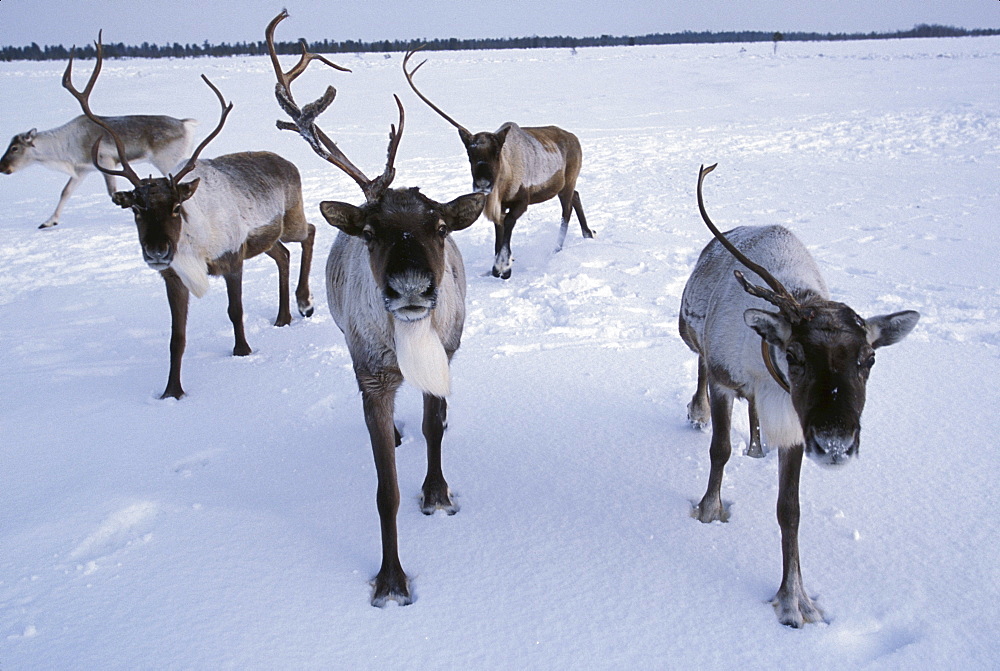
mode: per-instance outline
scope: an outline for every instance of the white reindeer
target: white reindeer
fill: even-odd
[[[11,174],[36,163],[67,174],[71,177],[64,187],[54,213],[37,228],[43,229],[58,225],[66,202],[84,178],[95,169],[90,150],[99,140],[98,162],[105,167],[114,168],[119,162],[117,150],[106,130],[99,124],[82,115],[59,127],[42,131],[35,129],[14,136],[0,161],[0,173]],[[101,116],[101,122],[114,131],[123,141],[126,157],[130,162],[149,161],[165,176],[183,159],[188,156],[193,142],[193,132],[198,123],[195,119],[180,119],[159,115]],[[104,174],[108,194],[113,195],[117,189],[114,174]]]

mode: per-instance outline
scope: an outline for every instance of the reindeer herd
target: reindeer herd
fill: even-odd
[[[522,127],[508,121],[495,132],[470,133],[416,88],[410,50],[403,60],[403,76],[417,97],[457,129],[470,161],[473,191],[440,204],[413,188],[391,188],[405,119],[403,104],[395,97],[399,126],[391,125],[387,162],[381,174],[369,179],[316,123],[337,94],[331,85],[318,100],[300,106],[290,87],[313,61],[346,70],[302,46],[302,54],[291,70],[283,71],[274,44],[274,29],[289,15],[283,11],[270,22],[264,34],[275,73],[277,102],[291,121],[278,121],[278,128],[297,132],[319,156],[354,179],[364,196],[364,203],[320,202],[320,214],[339,231],[325,264],[327,303],[350,351],[376,466],[383,563],[373,582],[372,605],[412,602],[409,580],[399,561],[396,520],[400,500],[394,454],[401,438],[393,419],[396,392],[405,380],[422,390],[427,465],[420,506],[424,514],[459,512],[442,472],[441,445],[446,424],[451,360],[460,345],[465,318],[466,279],[462,256],[452,234],[470,227],[484,212],[497,231],[492,275],[506,279],[512,274],[511,237],[514,224],[530,205],[558,196],[563,210],[557,250],[563,245],[571,214],[575,210],[584,238],[592,238],[576,186],[583,159],[578,137],[558,127]],[[735,398],[748,400],[752,440],[748,454],[761,457],[760,430],[779,455],[778,519],[784,572],[773,604],[780,623],[795,627],[825,619],[803,586],[799,563],[799,474],[804,453],[823,465],[841,465],[858,453],[867,380],[878,348],[903,340],[920,318],[913,310],[863,319],[846,304],[832,301],[815,261],[792,232],[781,226],[739,227],[722,234],[713,224],[703,203],[703,182],[714,166],[701,168],[697,183],[698,209],[713,238],[702,251],[682,294],[679,336],[698,357],[697,389],[687,410],[692,426],[712,426],[709,485],[691,515],[703,523],[728,520],[720,495],[724,467],[730,455],[730,416]],[[62,81],[84,114],[58,129],[17,134],[0,160],[0,171],[9,174],[36,162],[70,174],[55,211],[39,228],[56,226],[67,199],[88,171],[102,172],[113,204],[133,212],[144,262],[163,276],[171,315],[170,368],[162,398],[182,398],[181,373],[189,295],[204,296],[211,275],[225,278],[237,357],[252,353],[243,329],[242,272],[244,260],[265,253],[277,262],[279,281],[278,327],[290,323],[288,242],[300,242],[302,249],[296,297],[299,314],[308,318],[315,311],[308,283],[316,228],[308,222],[296,165],[270,152],[248,151],[202,160],[201,153],[222,130],[232,106],[205,76],[222,109],[216,128],[190,153],[196,121],[162,116],[97,116],[88,101],[101,71],[104,55],[98,38],[96,65],[83,92],[73,87],[71,58]],[[164,176],[139,178],[131,163],[149,160]],[[128,180],[132,190],[116,191],[116,176]]]

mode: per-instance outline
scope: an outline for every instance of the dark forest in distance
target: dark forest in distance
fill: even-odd
[[[568,48],[705,43],[744,43],[792,41],[832,41],[941,37],[986,36],[1000,34],[1000,29],[966,29],[947,26],[920,24],[908,30],[885,33],[839,33],[742,31],[658,33],[640,36],[560,37],[537,37],[473,39],[443,39],[400,41],[315,41],[307,44],[308,50],[318,53],[401,52],[423,44],[428,51],[459,50],[550,48]],[[264,41],[212,44],[206,41],[202,44],[183,44],[159,45],[146,43],[136,46],[114,43],[104,45],[105,56],[109,58],[160,58],[221,57],[245,55],[267,55],[267,49]],[[25,47],[0,47],[0,61],[29,60],[66,60],[73,51],[77,58],[87,59],[95,56],[94,44],[72,49],[61,45],[41,47],[34,43]],[[275,42],[279,54],[298,54],[301,49],[300,42]]]

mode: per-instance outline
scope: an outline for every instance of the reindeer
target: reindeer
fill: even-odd
[[[407,81],[416,95],[433,110],[457,129],[470,161],[474,190],[487,195],[485,214],[494,225],[496,234],[493,276],[508,279],[511,274],[512,257],[510,243],[514,225],[530,204],[541,203],[558,195],[562,208],[562,217],[556,252],[561,250],[566,236],[571,213],[575,210],[584,238],[593,238],[594,234],[587,224],[579,194],[575,188],[582,162],[582,151],[578,138],[573,134],[555,126],[535,127],[521,127],[512,122],[503,123],[495,132],[472,133],[445,113],[418,90],[412,77],[426,62],[425,60],[408,71],[407,66],[416,50],[409,50],[403,59],[403,70]]]
[[[293,164],[270,152],[242,152],[209,159],[198,159],[203,149],[219,134],[232,108],[205,75],[201,77],[217,96],[223,111],[217,126],[175,174],[165,177],[140,179],[131,167],[125,143],[113,127],[91,112],[88,99],[102,67],[102,46],[99,37],[95,69],[82,93],[72,85],[72,57],[63,76],[63,86],[78,100],[87,118],[103,128],[115,143],[122,169],[116,171],[100,166],[98,142],[92,148],[93,165],[105,175],[126,177],[135,189],[112,194],[114,204],[133,211],[144,261],[164,278],[171,315],[170,368],[167,385],[161,397],[180,399],[184,394],[180,378],[181,361],[186,343],[186,323],[190,292],[201,298],[209,287],[209,275],[224,277],[228,295],[228,314],[235,332],[234,356],[246,356],[252,352],[243,332],[242,273],[243,261],[264,252],[277,262],[279,278],[279,308],[276,327],[291,323],[289,304],[289,252],[282,242],[301,242],[302,252],[296,296],[299,313],[310,317],[314,309],[308,280],[316,227],[306,221],[299,172]]]
[[[91,148],[100,141],[99,160],[104,165],[113,167],[119,162],[110,138],[102,125],[80,115],[61,127],[39,132],[36,128],[14,136],[0,161],[0,172],[10,174],[36,163],[69,174],[70,178],[64,187],[55,210],[38,228],[43,229],[58,225],[65,203],[81,182],[94,168],[91,158]],[[133,115],[127,116],[101,117],[102,122],[122,138],[129,161],[148,160],[165,176],[183,158],[189,154],[197,121],[189,118],[180,120],[167,116]],[[117,191],[114,175],[104,174],[109,197]]]
[[[916,325],[920,314],[910,310],[864,319],[846,304],[832,301],[817,265],[801,242],[782,226],[738,227],[722,235],[711,221],[703,203],[702,182],[714,165],[701,169],[696,192],[701,216],[716,238],[705,247],[684,289],[679,321],[680,336],[698,356],[698,387],[689,406],[689,419],[703,421],[712,416],[711,465],[707,492],[691,513],[703,523],[728,520],[720,493],[724,467],[730,455],[730,420],[734,397],[746,398],[758,409],[761,428],[779,451],[779,486],[777,514],[782,540],[783,578],[773,602],[780,623],[794,627],[823,620],[823,613],[808,596],[802,584],[798,544],[799,506],[799,477],[803,452],[822,465],[842,465],[859,452],[860,418],[864,406],[868,376],[875,361],[875,350],[902,340]],[[771,288],[754,285],[739,268],[741,263]],[[725,279],[733,273],[741,286]],[[768,303],[777,308],[777,312],[762,309]]]
[[[462,257],[450,233],[468,228],[480,216],[486,197],[476,192],[443,204],[433,201],[415,189],[389,188],[395,174],[393,165],[403,130],[404,112],[398,97],[399,127],[392,126],[386,168],[378,178],[368,179],[314,122],[332,102],[336,91],[331,85],[320,99],[299,109],[289,87],[314,58],[344,71],[320,56],[307,52],[303,41],[301,60],[287,72],[282,71],[274,46],[274,29],[288,14],[284,10],[269,23],[265,35],[277,79],[276,94],[279,104],[294,122],[278,121],[278,128],[297,131],[319,156],[349,175],[364,192],[366,203],[360,207],[344,202],[323,201],[320,206],[323,217],[339,230],[325,267],[328,302],[336,324],[345,335],[360,391],[377,473],[377,505],[381,526],[382,559],[370,603],[380,608],[392,600],[403,606],[412,602],[409,582],[398,557],[396,518],[400,498],[393,454],[401,439],[393,424],[395,394],[405,379],[423,391],[423,433],[427,446],[428,470],[422,486],[421,511],[429,515],[440,509],[451,515],[458,511],[441,468],[441,441],[446,424],[447,402],[450,386],[449,362],[459,346],[464,323],[466,282]]]

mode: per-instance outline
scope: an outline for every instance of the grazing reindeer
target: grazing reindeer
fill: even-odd
[[[102,164],[113,166],[119,161],[105,128],[82,115],[60,127],[40,132],[35,129],[14,136],[0,161],[0,172],[10,174],[36,163],[69,174],[70,178],[64,187],[54,213],[37,228],[43,229],[57,225],[66,202],[79,184],[94,168],[91,158],[91,148],[100,141],[99,159]],[[189,152],[192,144],[194,127],[199,123],[193,119],[177,119],[167,116],[135,115],[131,116],[101,117],[102,121],[122,138],[129,161],[148,160],[165,176]],[[109,196],[116,192],[115,176],[106,173],[104,176]]]
[[[523,128],[512,122],[505,123],[495,132],[471,133],[439,108],[419,91],[413,81],[413,76],[426,61],[408,70],[407,65],[415,50],[409,50],[403,61],[403,71],[410,86],[419,98],[443,118],[457,128],[470,160],[474,191],[488,194],[485,209],[486,217],[494,223],[496,235],[493,276],[508,279],[511,274],[512,258],[510,244],[513,226],[529,205],[546,201],[558,195],[562,208],[562,217],[556,252],[563,247],[571,212],[575,209],[583,237],[592,238],[594,234],[587,224],[579,194],[575,188],[582,162],[582,150],[578,139],[574,134],[554,126]]]
[[[319,208],[329,223],[340,230],[329,254],[326,271],[328,302],[335,321],[345,335],[361,394],[377,472],[377,506],[381,525],[382,561],[370,603],[381,608],[391,599],[404,606],[412,602],[409,585],[398,556],[396,517],[400,499],[395,468],[395,449],[400,440],[393,423],[395,393],[405,378],[423,391],[423,432],[427,446],[428,468],[422,488],[421,510],[428,515],[441,508],[451,515],[458,511],[441,470],[441,442],[446,423],[447,400],[450,386],[449,362],[459,345],[465,317],[465,275],[461,254],[450,233],[469,227],[480,216],[486,198],[480,193],[469,194],[442,205],[413,189],[389,189],[395,173],[393,164],[403,130],[404,112],[398,97],[399,127],[391,130],[387,165],[381,176],[369,180],[314,122],[331,103],[337,91],[331,86],[319,100],[300,109],[293,99],[290,86],[313,58],[334,65],[304,49],[299,63],[286,73],[282,71],[273,42],[274,29],[288,14],[284,10],[267,26],[266,39],[278,82],[275,92],[280,105],[295,123],[279,121],[278,128],[297,131],[319,155],[353,178],[365,194],[366,203],[360,207],[341,202],[322,201]]]
[[[716,237],[703,251],[684,290],[679,322],[680,337],[699,357],[698,388],[688,409],[691,420],[712,417],[711,467],[707,491],[692,513],[702,522],[727,521],[720,494],[723,470],[730,455],[730,418],[734,396],[748,399],[756,405],[762,429],[779,450],[779,489],[777,513],[782,539],[783,579],[773,603],[781,623],[794,627],[823,619],[823,614],[807,595],[802,583],[798,552],[799,476],[803,452],[825,466],[843,464],[859,452],[860,418],[865,402],[867,380],[875,358],[875,349],[901,341],[915,326],[920,315],[912,310],[864,319],[845,304],[831,301],[824,281],[812,257],[793,234],[781,226],[739,227],[723,235],[711,222],[703,204],[702,181],[715,165],[700,170],[697,193],[701,217]],[[759,276],[771,289],[752,284],[738,268],[741,264]],[[742,288],[725,278],[734,273]],[[764,310],[765,302],[777,307],[777,312]]]
[[[234,356],[246,356],[252,352],[243,332],[242,269],[244,260],[264,252],[277,262],[279,274],[279,310],[275,325],[280,327],[292,322],[289,307],[289,252],[282,242],[301,242],[302,252],[296,296],[300,314],[310,316],[314,309],[308,280],[316,227],[306,221],[303,208],[300,175],[293,164],[269,152],[242,152],[199,161],[199,154],[221,130],[232,107],[207,77],[201,76],[218,98],[223,110],[218,125],[176,174],[165,177],[140,179],[130,165],[123,139],[90,110],[89,97],[102,67],[102,45],[98,39],[96,68],[82,93],[72,86],[72,57],[63,76],[63,85],[79,102],[86,116],[104,129],[115,142],[122,168],[119,172],[99,166],[97,142],[93,149],[93,163],[103,174],[126,177],[135,189],[113,193],[112,202],[134,213],[144,260],[152,268],[160,272],[165,282],[171,314],[170,367],[167,385],[161,397],[181,398],[184,394],[180,378],[181,359],[185,348],[189,292],[200,298],[208,290],[208,275],[223,275],[227,286],[229,315],[235,334]]]

